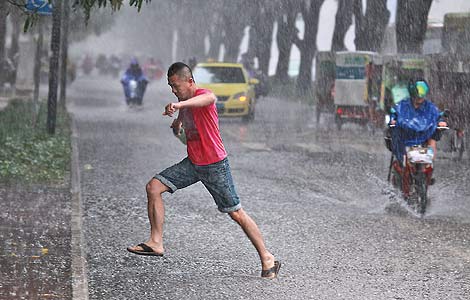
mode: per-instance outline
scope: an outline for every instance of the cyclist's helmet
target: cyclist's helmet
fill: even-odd
[[[409,93],[412,98],[425,98],[427,95],[429,91],[429,86],[427,82],[423,79],[419,79],[417,80],[410,80],[409,84],[408,85],[408,89]]]

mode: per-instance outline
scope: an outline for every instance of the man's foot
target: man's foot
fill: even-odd
[[[141,243],[136,246],[132,247],[128,247],[127,250],[132,253],[140,255],[155,256],[163,256],[163,252],[158,252],[146,244],[145,243]]]
[[[277,277],[281,266],[281,262],[279,261],[275,261],[274,264],[274,266],[266,270],[262,270],[261,275],[261,277],[266,278],[275,278]]]

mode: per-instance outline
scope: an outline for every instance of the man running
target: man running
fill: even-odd
[[[266,248],[262,235],[257,225],[241,206],[240,201],[235,189],[226,152],[220,135],[216,105],[216,97],[211,91],[197,87],[193,78],[191,68],[182,62],[178,62],[171,65],[168,71],[168,83],[179,102],[166,104],[164,115],[171,116],[178,111],[178,116],[171,125],[175,134],[180,134],[180,129],[184,128],[186,139],[188,156],[178,163],[164,170],[152,178],[146,187],[148,202],[148,214],[151,227],[150,238],[144,243],[128,248],[130,252],[141,255],[164,256],[163,238],[164,207],[162,194],[167,191],[171,193],[200,181],[202,182],[212,196],[219,210],[224,213],[228,213],[233,220],[238,223],[254,246],[259,254],[262,269],[261,276],[267,278],[273,278],[277,277],[281,264]]]

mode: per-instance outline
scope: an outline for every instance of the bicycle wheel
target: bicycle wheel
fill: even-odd
[[[423,215],[425,213],[427,204],[428,203],[427,192],[427,186],[425,174],[421,171],[423,170],[418,170],[414,177],[413,183],[416,194],[417,202],[417,211],[418,213]]]
[[[392,184],[394,187],[399,189],[402,190],[402,182],[401,175],[393,168],[392,167],[391,174],[391,178],[390,180]]]

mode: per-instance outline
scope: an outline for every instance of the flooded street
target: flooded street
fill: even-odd
[[[0,300],[33,299],[107,300],[112,299],[359,299],[470,299],[470,1],[337,0],[229,1],[100,0],[96,1],[0,0],[0,245]]]
[[[119,80],[93,75],[79,78],[69,89],[69,109],[73,114],[77,124],[86,259],[88,264],[88,286],[91,299],[126,299],[143,298],[166,299],[468,299],[470,294],[470,210],[469,161],[456,162],[450,153],[439,152],[434,166],[436,182],[429,190],[431,204],[425,216],[421,218],[408,211],[400,194],[386,180],[391,154],[385,147],[381,130],[374,132],[358,125],[345,125],[340,132],[335,128],[333,116],[324,113],[317,127],[313,108],[299,102],[271,97],[257,99],[255,121],[246,123],[239,119],[220,119],[220,130],[228,153],[236,188],[243,206],[259,225],[269,249],[284,264],[277,280],[264,280],[258,277],[261,269],[254,249],[239,227],[224,214],[219,213],[210,195],[200,183],[171,194],[164,194],[165,210],[165,256],[161,258],[136,256],[126,251],[127,247],[146,241],[149,231],[145,185],[153,175],[186,157],[186,148],[173,135],[170,126],[172,119],[162,115],[165,104],[176,101],[165,81],[152,82],[148,87],[142,108],[132,109],[126,107]]]

